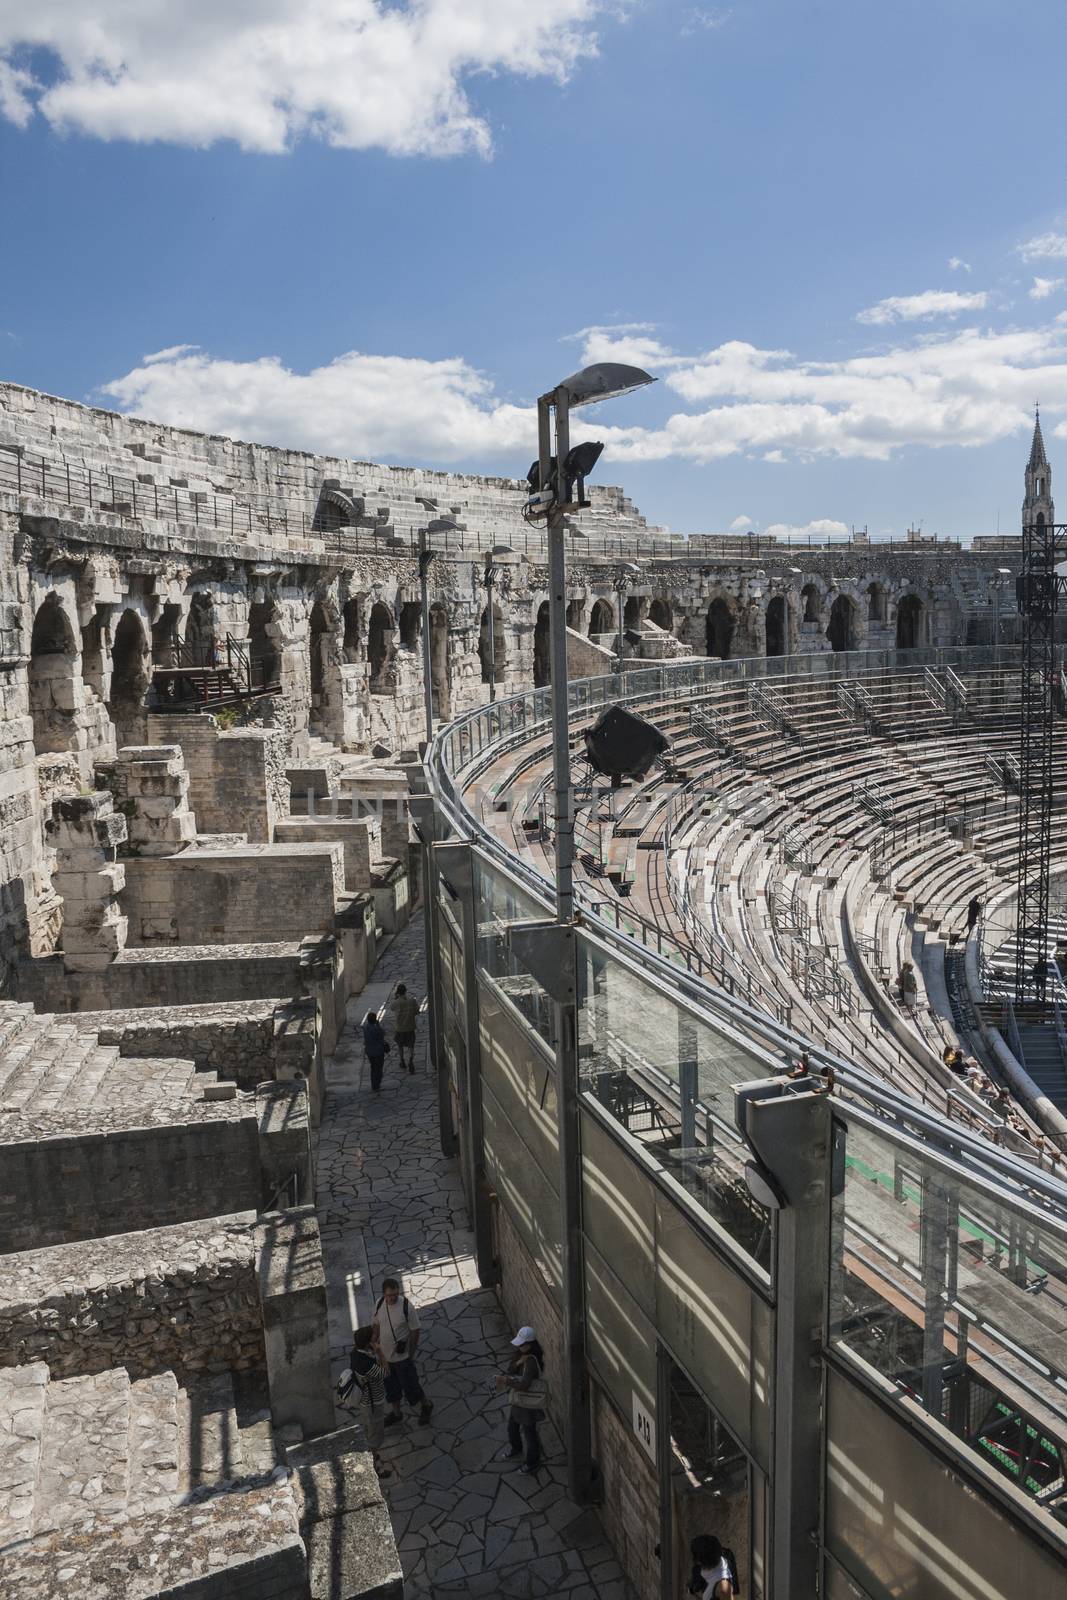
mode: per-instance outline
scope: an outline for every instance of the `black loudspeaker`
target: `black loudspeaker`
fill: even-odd
[[[605,709],[594,724],[584,732],[588,760],[595,770],[615,780],[625,777],[642,778],[657,758],[669,749],[669,741],[653,724],[617,704]]]

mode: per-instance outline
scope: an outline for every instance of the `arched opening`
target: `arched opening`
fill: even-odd
[[[138,614],[128,608],[122,615],[114,633],[112,647],[112,670],[108,711],[115,728],[118,747],[143,742],[143,714],[144,702],[151,675],[148,643],[144,626]]]
[[[310,707],[309,712],[309,730],[316,732],[322,732],[326,695],[326,671],[330,634],[329,620],[321,602],[316,601],[312,609],[309,626]]]
[[[249,613],[249,636],[253,683],[267,685],[278,683],[280,659],[272,630],[275,622],[275,609],[272,601],[252,603]]]
[[[342,651],[345,664],[355,664],[363,660],[361,647],[362,629],[362,602],[359,596],[348,599],[343,609],[343,640]]]
[[[499,606],[494,601],[493,610],[493,647],[491,653],[489,642],[489,616],[488,607],[484,608],[482,613],[479,634],[479,656],[481,667],[481,678],[483,682],[489,682],[492,676],[498,688],[503,680],[506,668],[506,644],[503,615]],[[493,669],[490,674],[490,663]]]
[[[896,648],[902,650],[918,649],[923,641],[924,605],[918,595],[906,594],[900,601],[897,607],[896,630]]]
[[[627,598],[624,609],[624,627],[638,628],[643,619],[645,603],[644,597],[634,595]]]
[[[413,651],[418,648],[421,625],[421,601],[408,601],[401,604],[399,618],[399,638],[400,648]]]
[[[76,747],[74,683],[77,652],[74,632],[55,594],[48,596],[35,615],[31,637],[29,673],[29,698],[34,748],[37,755],[67,751]]]
[[[183,652],[185,664],[192,666],[213,666],[217,664],[216,653],[217,645],[214,606],[211,595],[203,592],[195,592],[191,597],[188,615],[186,620]]]
[[[370,692],[375,693],[389,693],[396,686],[392,670],[393,646],[393,618],[387,606],[379,601],[373,606],[370,614],[368,636],[368,660],[370,668]]]
[[[102,700],[104,695],[105,674],[104,629],[105,624],[98,610],[93,618],[82,630],[81,659],[82,682]]]
[[[847,595],[839,594],[832,604],[826,635],[834,652],[855,650],[857,646],[855,626],[855,607],[852,601]]]
[[[549,604],[546,600],[541,605],[538,612],[534,633],[534,648],[533,671],[535,688],[547,686],[550,682],[550,615]]]
[[[450,716],[449,657],[449,630],[448,615],[443,605],[436,604],[430,608],[430,658],[433,711],[436,719],[443,721],[448,720]]]
[[[788,614],[786,597],[781,594],[771,598],[768,604],[766,614],[766,653],[768,657],[788,654]]]
[[[612,605],[606,599],[600,598],[595,601],[590,615],[589,630],[590,638],[614,633],[615,615]]]
[[[729,659],[735,624],[733,612],[727,601],[717,596],[709,605],[706,622],[706,655],[723,659]]]
[[[583,599],[573,599],[568,602],[566,616],[567,626],[580,631],[584,604]]]
[[[660,597],[652,600],[649,611],[649,620],[658,627],[668,632],[672,631],[673,625],[673,615],[671,603],[668,599]]]
[[[867,591],[868,613],[868,623],[884,623],[886,619],[886,596],[884,587],[876,582],[871,584]]]
[[[813,584],[806,584],[801,592],[801,597],[804,603],[804,614],[803,619],[805,623],[816,623],[820,620],[821,602],[818,587]]]

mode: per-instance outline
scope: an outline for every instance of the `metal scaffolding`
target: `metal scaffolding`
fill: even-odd
[[[1056,677],[1055,625],[1060,596],[1067,587],[1067,579],[1057,571],[1058,563],[1067,560],[1067,525],[1048,523],[1041,516],[1023,526],[1023,567],[1018,582],[1018,601],[1022,624],[1019,853],[1015,973],[1015,1000],[1018,1005],[1035,994],[1039,1002],[1045,999],[1048,934],[1049,871],[1053,793],[1053,748]]]

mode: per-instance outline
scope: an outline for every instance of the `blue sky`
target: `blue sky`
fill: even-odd
[[[534,453],[528,402],[587,358],[640,358],[662,381],[588,421],[607,446],[597,479],[623,483],[648,516],[683,531],[851,524],[898,531],[915,521],[949,536],[1017,527],[1032,405],[1040,398],[1053,467],[1067,458],[1067,199],[1055,73],[1067,45],[1067,7],[1039,0],[744,0],[721,8],[658,0],[426,0],[417,8],[368,0],[58,0],[0,0],[0,182],[7,225],[0,263],[0,374],[14,381],[187,425],[361,457],[521,473]]]

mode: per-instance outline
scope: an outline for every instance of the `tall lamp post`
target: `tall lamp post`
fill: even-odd
[[[499,569],[495,564],[495,557],[513,554],[511,547],[498,545],[485,555],[484,582],[487,594],[487,628],[489,695],[490,704],[496,700],[495,624],[493,592]]]
[[[992,642],[995,650],[1000,644],[1000,601],[1002,592],[1009,586],[1013,579],[1012,569],[1002,567],[995,570],[992,586],[992,606],[993,610],[992,627]]]
[[[622,675],[624,668],[624,642],[625,638],[624,623],[625,603],[627,591],[633,578],[640,575],[640,569],[631,563],[623,563],[617,571],[614,586],[617,598],[617,674]]]
[[[430,547],[429,538],[432,533],[453,531],[459,526],[452,518],[441,518],[433,521],[426,527],[418,530],[418,570],[419,574],[422,639],[424,704],[426,747],[432,741],[433,714],[432,668],[428,584],[429,567],[438,553]]]
[[[606,362],[583,369],[540,397],[538,404],[538,458],[527,476],[532,493],[524,512],[527,519],[547,521],[555,837],[554,841],[556,922],[514,926],[511,945],[553,1001],[562,1244],[563,1390],[569,1493],[578,1502],[588,1499],[592,1478],[592,1432],[586,1370],[586,1334],[581,1205],[581,1170],[576,985],[577,970],[573,894],[574,813],[569,744],[564,527],[567,513],[585,507],[584,482],[604,447],[593,442],[570,447],[569,416],[575,407],[620,396],[655,381],[641,369]],[[553,415],[556,451],[552,450]]]

